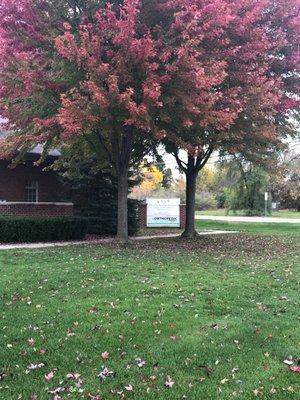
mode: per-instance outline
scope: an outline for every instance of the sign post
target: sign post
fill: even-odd
[[[147,227],[169,227],[180,228],[180,198],[166,199],[159,199],[149,198],[146,199],[147,207]]]

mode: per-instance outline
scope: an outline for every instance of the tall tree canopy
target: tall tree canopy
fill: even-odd
[[[185,22],[176,24],[176,38],[174,51],[178,50],[178,42],[181,43],[179,57],[175,57],[171,72],[178,76],[169,81],[167,90],[162,90],[162,100],[164,104],[160,114],[162,123],[166,132],[167,149],[174,154],[180,167],[186,173],[187,187],[186,237],[195,235],[194,220],[196,179],[198,173],[205,165],[213,151],[225,151],[232,154],[242,153],[245,157],[249,156],[268,153],[282,144],[282,139],[294,132],[293,122],[297,117],[299,106],[299,0],[268,0],[258,1],[219,1],[199,2],[187,1],[185,10],[177,14],[177,19]],[[188,161],[180,160],[178,153],[179,147],[188,150]]]

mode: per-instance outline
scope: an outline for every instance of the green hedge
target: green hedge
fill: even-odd
[[[33,242],[63,241],[68,240],[80,240],[84,238],[87,232],[88,226],[88,222],[86,218],[74,217],[61,217],[55,218],[33,217],[0,217],[0,243]]]
[[[117,203],[112,200],[108,202],[104,201],[98,203],[97,206],[92,207],[92,205],[88,211],[92,212],[89,216],[87,213],[77,213],[82,217],[86,217],[88,224],[88,234],[107,235],[115,235],[117,232]],[[128,232],[130,236],[134,235],[138,232],[139,228],[138,217],[138,201],[130,199],[128,199]]]

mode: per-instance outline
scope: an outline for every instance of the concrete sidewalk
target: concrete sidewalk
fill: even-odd
[[[110,243],[114,242],[114,238],[104,238],[100,239],[92,240],[74,241],[60,242],[38,243],[33,243],[11,244],[4,244],[0,245],[0,250],[25,249],[39,249],[43,248],[64,247],[69,246],[88,245],[92,245]],[[148,236],[132,237],[131,240],[138,241],[154,239],[174,238],[181,236],[178,234],[168,234],[164,235],[156,235]],[[206,231],[198,232],[200,236],[209,235],[217,235],[226,234],[237,233],[237,231],[227,231],[217,230],[219,231],[213,230],[215,231]]]
[[[237,222],[258,223],[285,223],[298,224],[300,223],[300,219],[285,218],[271,217],[258,217],[236,216],[212,216],[200,215],[196,215],[195,218],[197,220],[210,220],[214,221],[233,222]]]

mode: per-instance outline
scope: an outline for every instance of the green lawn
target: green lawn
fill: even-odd
[[[264,399],[299,399],[299,374],[290,372],[282,360],[290,355],[299,360],[300,325],[299,308],[299,248],[297,235],[257,236],[242,233],[211,237],[203,236],[191,242],[178,239],[144,241],[124,247],[115,245],[88,246],[38,250],[0,251],[0,305],[1,309],[0,386],[0,400],[53,399],[47,391],[63,387],[62,399],[179,399],[207,400],[224,399],[253,399],[257,393]],[[103,364],[113,373],[103,382],[97,376]],[[175,384],[169,389],[163,387],[168,374]],[[29,364],[46,364],[38,369],[27,371]],[[74,380],[65,378],[70,373],[77,373],[82,376]],[[53,371],[54,379],[46,382],[44,375]],[[102,361],[101,354],[106,351],[110,353],[108,359]],[[89,393],[94,395],[99,392],[99,397],[89,397]]]
[[[218,216],[227,216],[225,215],[234,216],[244,216],[243,212],[236,211],[238,212],[234,213],[232,210],[228,213],[227,214],[225,209],[218,209],[214,210],[197,211],[196,214],[197,215]],[[281,211],[276,211],[272,212],[272,217],[300,219],[300,212],[287,210],[279,210]]]
[[[258,223],[250,222],[252,223],[236,222],[219,221],[203,220],[196,220],[196,228],[199,232],[207,230],[230,230],[249,233],[254,234],[282,235],[300,235],[300,224],[282,223]]]

